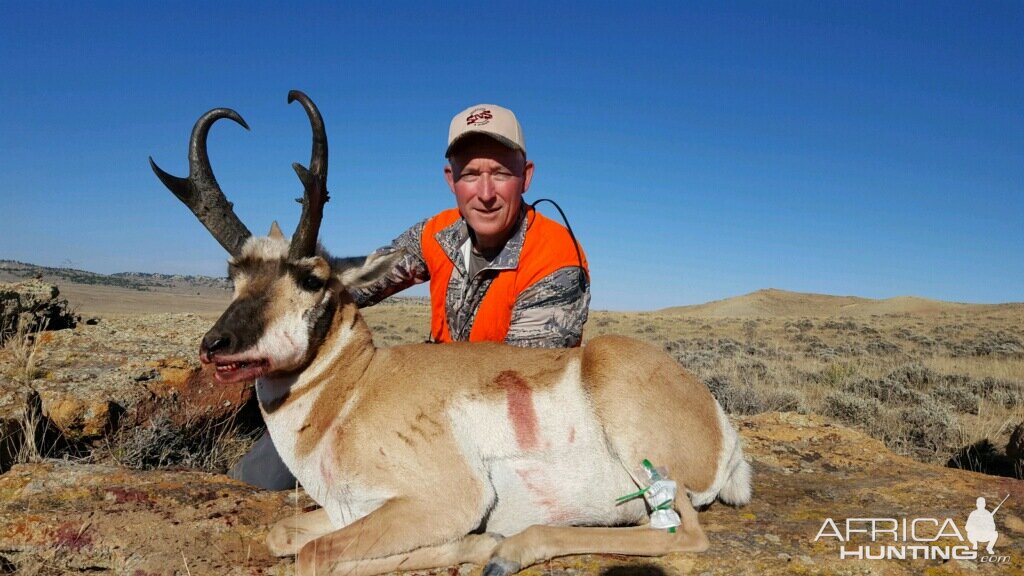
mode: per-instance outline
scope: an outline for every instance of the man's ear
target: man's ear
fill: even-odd
[[[534,165],[533,161],[527,160],[524,167],[523,178],[524,181],[523,186],[523,194],[525,194],[529,188],[532,178],[534,171]]]
[[[454,189],[455,179],[455,175],[452,167],[450,163],[445,165],[444,169],[444,173],[445,179],[447,183],[453,194],[455,193],[455,187]]]

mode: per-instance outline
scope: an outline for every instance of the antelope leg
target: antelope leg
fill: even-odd
[[[450,565],[465,562],[484,563],[498,542],[495,536],[466,534],[481,522],[479,518],[461,518],[451,509],[441,510],[427,502],[405,498],[388,500],[379,508],[349,525],[314,539],[302,546],[297,558],[296,571],[297,576],[339,574],[374,574],[400,568],[404,570]]]
[[[673,552],[701,552],[708,548],[708,539],[699,524],[696,512],[687,497],[683,496],[675,501],[683,522],[675,533],[652,529],[646,526],[626,528],[572,527],[554,527],[535,525],[505,540],[496,547],[493,555],[483,571],[482,576],[505,576],[542,561],[559,556],[592,553],[601,553],[644,556],[658,556]]]

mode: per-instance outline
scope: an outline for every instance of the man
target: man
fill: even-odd
[[[968,539],[972,544],[974,550],[977,550],[979,542],[987,542],[986,552],[990,555],[994,555],[994,546],[998,538],[998,532],[994,520],[994,516],[1005,500],[1005,498],[993,511],[989,512],[986,506],[987,503],[985,497],[978,497],[976,501],[976,509],[970,513],[965,525]]]
[[[522,130],[512,111],[493,105],[472,106],[455,116],[450,124],[445,178],[456,199],[457,209],[445,211],[416,225],[367,259],[367,267],[377,258],[391,257],[395,251],[403,252],[399,265],[369,288],[352,293],[361,306],[371,305],[412,285],[429,280],[432,309],[431,337],[434,342],[467,341],[500,341],[524,347],[569,347],[579,345],[589,306],[589,282],[585,258],[566,229],[524,205],[522,198],[529,188],[535,164],[527,159]]]
[[[570,347],[579,345],[589,308],[589,275],[584,254],[567,229],[524,205],[522,198],[531,184],[535,164],[528,160],[521,126],[511,111],[496,105],[477,105],[456,114],[450,125],[444,175],[458,206],[416,224],[389,244],[367,257],[362,265],[343,273],[343,279],[370,275],[374,280],[351,294],[361,307],[370,306],[414,284],[430,281],[431,303],[431,341],[441,343],[456,341],[496,341],[524,347]],[[292,489],[295,481],[275,452],[268,434],[228,473],[234,477],[268,489]]]

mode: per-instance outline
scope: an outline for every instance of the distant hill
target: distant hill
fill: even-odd
[[[904,314],[923,315],[963,312],[978,313],[1014,310],[1024,314],[1024,303],[990,304],[969,304],[941,301],[912,296],[904,296],[882,299],[795,292],[777,289],[763,289],[748,294],[700,304],[667,308],[657,311],[664,314],[716,318],[742,318],[858,316]],[[179,295],[186,294],[213,298],[212,308],[222,310],[231,297],[232,285],[230,279],[204,276],[130,272],[124,272],[107,275],[65,267],[49,267],[9,260],[0,260],[0,282],[15,282],[36,277],[56,285],[64,292],[76,293],[90,287],[106,287],[137,292],[153,292]],[[418,296],[409,297],[397,296],[385,300],[381,304],[421,305],[429,306],[429,298]],[[81,294],[86,299],[87,309],[117,296],[107,292]]]
[[[167,289],[200,288],[229,291],[232,287],[230,279],[204,276],[159,274],[155,273],[124,272],[107,275],[65,267],[49,267],[9,260],[0,260],[0,281],[13,282],[31,278],[37,278],[59,285],[66,283],[117,287],[141,291],[149,291],[153,289]]]
[[[851,296],[839,296],[794,292],[776,289],[763,289],[744,295],[710,302],[703,304],[668,308],[659,311],[663,313],[702,317],[720,317],[741,318],[745,317],[856,316],[903,314],[926,315],[950,312],[983,312],[987,309],[1000,310],[1015,308],[1024,311],[1024,303],[994,304],[966,304],[933,300],[912,296],[903,296],[885,299],[873,299]]]
[[[88,314],[195,313],[215,318],[225,309],[231,299],[233,288],[231,279],[204,276],[125,272],[107,275],[65,267],[49,267],[9,260],[0,260],[0,282],[16,282],[36,278],[57,286],[62,296],[67,298],[77,312]],[[385,307],[396,305],[429,307],[429,298],[416,296],[408,297],[390,297],[379,305]]]

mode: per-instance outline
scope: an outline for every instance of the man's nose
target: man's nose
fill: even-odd
[[[495,190],[495,186],[493,181],[489,174],[485,174],[480,177],[479,183],[478,198],[482,201],[487,202],[494,199],[496,195]]]

